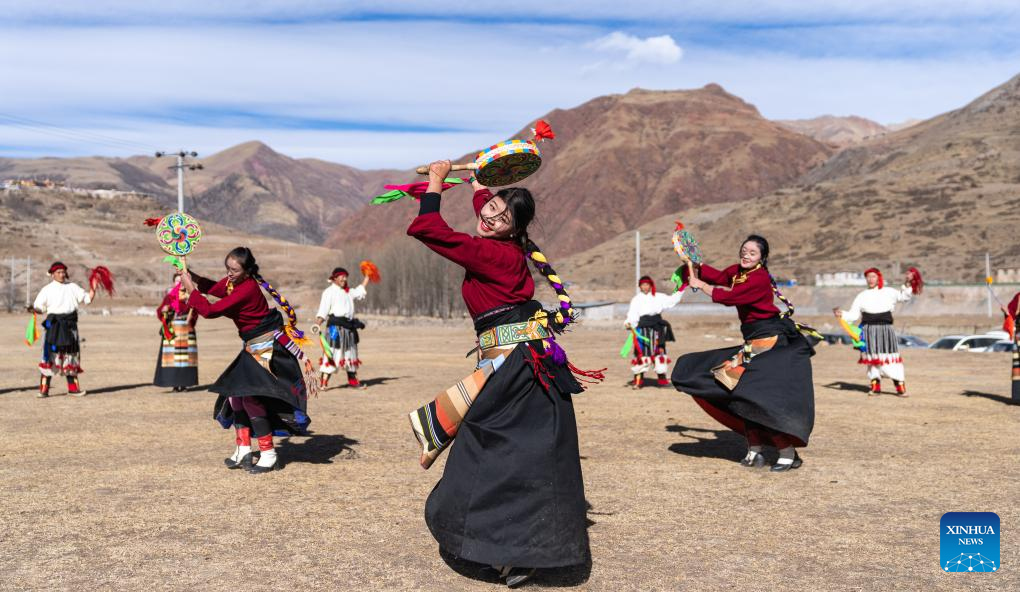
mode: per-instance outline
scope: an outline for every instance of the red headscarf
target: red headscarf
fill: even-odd
[[[656,287],[654,282],[650,276],[642,276],[639,280],[639,287],[644,284],[648,283],[651,287],[650,293],[654,296],[656,294]]]
[[[48,270],[48,274],[52,274],[59,270],[67,270],[66,265],[59,261],[55,261]]]
[[[871,273],[875,273],[878,278],[877,288],[880,289],[884,287],[884,279],[882,273],[878,269],[873,267],[865,270],[864,275],[866,276]]]

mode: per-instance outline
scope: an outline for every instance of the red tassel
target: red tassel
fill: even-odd
[[[567,365],[570,371],[582,381],[591,384],[600,383],[605,380],[605,372],[608,368],[604,368],[596,370],[583,370],[576,367],[568,361]]]
[[[98,266],[92,270],[89,279],[89,284],[93,287],[100,286],[111,296],[115,295],[114,282],[114,278],[109,269],[104,266]]]
[[[380,273],[378,268],[374,263],[369,260],[365,260],[360,263],[360,269],[363,275],[368,278],[371,283],[379,283],[381,279]]]
[[[147,218],[144,222],[144,226],[155,227],[161,222],[162,218]]]
[[[678,231],[683,230],[685,227],[682,222],[678,221],[676,221],[676,226],[675,230]]]
[[[533,129],[534,136],[533,141],[542,141],[546,139],[555,139],[555,134],[549,124],[543,120],[538,120]]]

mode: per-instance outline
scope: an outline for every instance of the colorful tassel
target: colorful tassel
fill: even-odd
[[[162,218],[147,218],[144,222],[145,227],[146,226],[153,227],[159,225],[162,220]]]
[[[172,265],[176,268],[183,271],[184,267],[181,258],[173,255],[167,255],[161,260],[165,263],[168,263]]]
[[[89,285],[95,287],[100,286],[111,296],[115,295],[114,280],[114,276],[106,266],[98,266],[92,270],[89,277]]]
[[[33,312],[32,316],[26,328],[25,335],[25,344],[31,348],[39,338],[39,334],[37,322],[37,316],[35,312]]]
[[[371,283],[379,283],[381,279],[380,273],[378,268],[374,263],[369,260],[365,260],[360,263],[360,269],[363,276],[367,277]]]
[[[401,199],[405,197],[411,197],[418,199],[426,192],[429,184],[428,182],[417,182],[403,185],[385,185],[384,189],[390,189],[391,191],[374,197],[370,202],[371,205],[376,205],[393,202]],[[457,184],[461,184],[469,180],[468,179],[458,178],[445,178],[443,185],[444,191],[452,187]]]
[[[556,136],[551,127],[545,120],[538,120],[532,130],[534,136],[533,141],[543,141],[546,139],[555,139]]]

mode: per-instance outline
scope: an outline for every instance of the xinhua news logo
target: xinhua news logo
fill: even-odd
[[[990,512],[948,512],[943,515],[940,521],[940,568],[945,572],[996,572],[1000,570],[1000,520],[997,514]]]

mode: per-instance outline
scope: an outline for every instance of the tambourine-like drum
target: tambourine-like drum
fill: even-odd
[[[476,178],[480,184],[490,187],[495,187],[508,185],[516,183],[526,178],[538,170],[542,161],[541,153],[537,145],[530,141],[511,140],[505,142],[501,142],[478,154],[475,161],[476,169]]]
[[[159,245],[166,252],[173,256],[184,257],[190,254],[202,237],[202,230],[197,221],[189,215],[179,212],[174,212],[160,219],[156,227],[156,234]]]
[[[542,158],[538,143],[547,139],[555,139],[555,134],[547,122],[539,119],[533,129],[534,137],[529,140],[514,139],[498,143],[479,153],[473,163],[453,164],[450,171],[474,170],[477,181],[484,186],[491,187],[505,186],[519,182],[536,172],[542,164]],[[428,166],[420,166],[415,171],[420,174],[428,174]]]
[[[475,161],[471,163],[452,165],[451,171],[474,170],[477,181],[488,188],[514,184],[526,178],[538,170],[542,161],[541,152],[534,142],[527,140],[508,140],[494,145],[478,154]],[[428,166],[422,166],[417,169],[418,174],[428,174]]]

